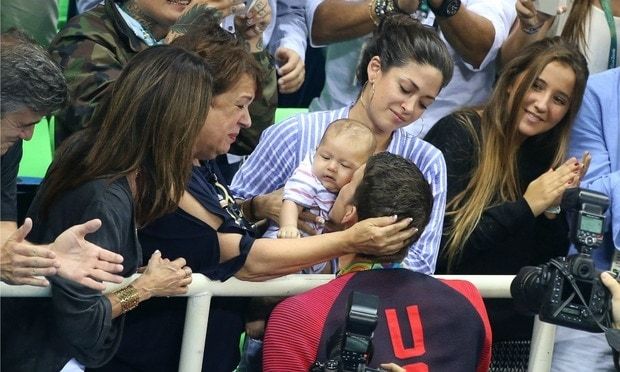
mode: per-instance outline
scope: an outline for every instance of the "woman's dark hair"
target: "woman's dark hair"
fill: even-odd
[[[441,73],[443,78],[441,88],[445,87],[452,78],[453,70],[453,61],[445,44],[433,28],[423,25],[408,15],[396,14],[384,18],[370,40],[365,45],[357,71],[357,80],[363,86],[368,80],[367,67],[371,59],[377,55],[380,59],[382,72],[394,67],[401,67],[411,62],[436,67]]]
[[[111,86],[102,102],[97,108],[87,128],[75,134],[65,141],[59,149],[46,177],[42,191],[42,212],[47,214],[55,199],[68,190],[95,179],[108,179],[110,182],[136,172],[135,208],[137,224],[143,225],[175,209],[184,191],[190,174],[193,148],[199,131],[205,123],[211,102],[212,81],[207,64],[203,58],[182,48],[170,46],[155,46],[139,53],[125,66],[119,77]]]

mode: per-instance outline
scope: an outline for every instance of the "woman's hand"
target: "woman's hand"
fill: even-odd
[[[253,210],[255,215],[250,217],[254,217],[259,220],[266,219],[273,221],[279,225],[280,209],[281,211],[283,196],[283,189],[281,188],[270,193],[256,196],[253,201],[254,205]],[[298,229],[309,235],[316,235],[316,231],[312,228],[311,223],[317,224],[321,224],[325,223],[324,219],[306,210],[305,210],[298,214],[298,221],[297,225]]]
[[[577,158],[571,158],[555,170],[551,169],[540,176],[529,184],[524,197],[535,217],[541,214],[548,208],[556,203],[556,200],[560,200],[565,190],[573,185],[578,179],[582,167],[581,163],[577,162]]]
[[[574,187],[579,187],[581,181],[582,181],[586,174],[589,168],[591,161],[592,157],[590,153],[586,150],[583,155],[581,160],[579,173],[576,181]]]
[[[162,259],[161,252],[158,250],[153,253],[143,274],[131,284],[139,291],[142,300],[147,299],[153,296],[170,296],[184,294],[188,292],[188,286],[192,280],[192,270],[187,266],[184,258],[178,258],[173,261],[166,259]]]
[[[350,253],[357,253],[380,256],[393,254],[410,245],[412,239],[419,229],[409,226],[412,222],[412,218],[407,218],[400,221],[396,222],[397,216],[383,217],[366,219],[357,223],[350,228],[344,231],[348,236]]]
[[[256,196],[252,199],[254,216],[257,220],[268,219],[279,224],[280,210],[282,206],[283,194],[283,189],[281,188],[270,193]]]

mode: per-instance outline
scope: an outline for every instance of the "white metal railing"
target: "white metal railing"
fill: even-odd
[[[274,296],[288,296],[303,292],[328,282],[333,279],[333,275],[305,275],[295,274],[263,282],[250,282],[242,281],[232,278],[224,282],[212,281],[200,274],[193,274],[193,280],[186,295],[188,300],[179,368],[180,372],[201,372],[211,299],[215,296],[239,297]],[[536,316],[533,332],[528,367],[528,372],[541,372],[550,370],[555,334],[555,326],[541,321]],[[510,284],[515,276],[511,275],[476,275],[472,276],[450,275],[437,275],[436,278],[467,280],[474,284],[485,298],[510,298]],[[0,287],[0,297],[45,297],[50,296],[50,289],[28,286],[11,286],[1,282]],[[139,275],[137,274],[118,285],[108,285],[108,291],[112,291],[134,280]]]

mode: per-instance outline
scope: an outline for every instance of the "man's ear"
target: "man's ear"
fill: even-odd
[[[342,220],[342,225],[346,228],[348,228],[358,222],[357,208],[351,205],[346,207],[345,213]]]

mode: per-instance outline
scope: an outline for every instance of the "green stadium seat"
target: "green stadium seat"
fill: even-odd
[[[69,4],[70,0],[59,0],[59,16],[58,23],[57,27],[59,31],[61,29],[66,25],[68,18]]]
[[[52,160],[53,151],[51,145],[53,142],[53,136],[50,135],[50,124],[45,117],[35,127],[34,133],[31,141],[23,141],[23,156],[19,168],[18,176],[21,178],[43,178]],[[53,124],[53,117],[50,119]]]
[[[284,120],[299,113],[304,113],[308,112],[308,108],[282,108],[278,107],[276,110],[275,117],[275,124],[279,123]]]

